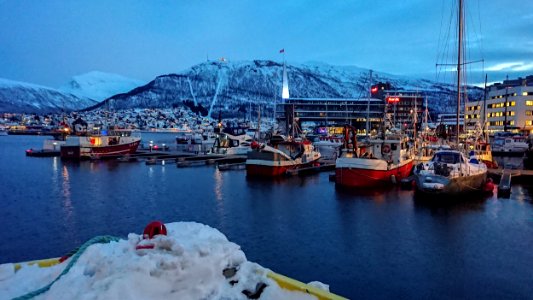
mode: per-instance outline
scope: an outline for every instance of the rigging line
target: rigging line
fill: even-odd
[[[460,64],[462,65],[467,65],[475,63],[483,62],[485,60],[481,59],[480,60],[464,62]],[[452,63],[454,64],[438,64],[436,65],[443,66],[457,66],[457,63]]]
[[[456,31],[451,29],[458,26],[451,26],[456,24],[454,22],[455,20],[454,15],[455,13],[453,9],[449,9],[449,15],[447,32],[442,54],[442,61],[448,63],[452,58],[450,54],[451,50],[457,47],[450,47],[455,45],[451,45],[450,40],[451,36],[456,34]],[[438,74],[443,76],[441,81],[446,82],[454,80],[446,77],[448,76],[452,78],[451,74],[446,68],[442,68],[438,70],[443,74]],[[452,1],[452,7],[456,7],[456,1]]]
[[[478,7],[478,11],[479,29],[479,36],[480,34],[479,43],[480,46],[479,46],[481,54],[481,57],[485,57],[484,53],[483,40],[483,36],[482,25],[480,0],[477,1]]]
[[[444,18],[444,14],[441,14],[441,20],[439,30],[439,34],[437,42],[437,48],[435,61],[437,61],[438,62],[440,58],[440,53],[438,49],[442,48],[441,47],[441,43],[444,44],[443,39],[443,30]],[[444,8],[444,1],[442,1],[441,4],[441,10],[439,11],[443,12],[445,11]]]

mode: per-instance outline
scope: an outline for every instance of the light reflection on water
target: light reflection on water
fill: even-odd
[[[325,173],[308,177],[296,177],[267,180],[246,177],[244,171],[221,172],[212,166],[177,168],[175,164],[147,165],[143,163],[92,162],[68,163],[56,159],[24,157],[23,150],[42,143],[40,138],[9,138],[0,142],[0,164],[3,168],[0,177],[3,207],[0,213],[0,226],[7,229],[17,224],[17,230],[0,230],[0,239],[10,243],[0,243],[0,262],[9,262],[60,256],[96,235],[105,234],[124,236],[130,232],[141,232],[145,224],[154,219],[166,221],[197,221],[218,228],[232,241],[240,245],[249,259],[279,272],[306,282],[317,280],[330,284],[333,291],[351,298],[526,298],[533,293],[531,273],[533,234],[533,212],[532,191],[528,186],[513,185],[511,199],[500,199],[496,195],[449,203],[436,203],[415,197],[412,192],[393,188],[364,191],[336,188]]]

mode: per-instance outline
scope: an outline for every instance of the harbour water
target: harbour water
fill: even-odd
[[[129,232],[140,232],[150,220],[175,221],[197,221],[219,229],[232,241],[240,245],[249,259],[275,271],[306,282],[317,280],[329,284],[332,291],[349,298],[421,298],[444,299],[469,298],[502,299],[531,299],[533,292],[533,186],[514,185],[510,199],[500,199],[495,195],[445,204],[414,198],[413,192],[394,188],[367,192],[341,190],[328,180],[328,173],[275,180],[253,180],[246,177],[244,171],[219,171],[213,166],[177,168],[175,164],[151,165],[107,161],[63,162],[58,158],[25,158],[24,149],[39,148],[46,137],[30,136],[0,136],[0,263],[14,262],[61,256],[94,236],[106,234],[125,237]],[[175,145],[174,134],[143,134],[143,141]]]

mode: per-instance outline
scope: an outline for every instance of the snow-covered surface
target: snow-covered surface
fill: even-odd
[[[263,105],[266,115],[272,114],[274,100],[281,101],[283,65],[279,62],[264,60],[255,60],[251,61],[211,61],[202,63],[177,73],[159,76],[147,84],[125,94],[112,96],[114,109],[145,108],[159,108],[172,107],[186,100],[193,100],[204,107],[225,112],[236,112],[243,107],[247,107],[250,102]],[[336,66],[323,63],[312,62],[303,64],[286,64],[290,97],[295,98],[360,98],[367,97],[370,83],[369,70],[353,66]],[[455,88],[453,83],[443,83],[374,71],[371,83],[389,82],[393,89],[417,91],[427,96],[430,108],[434,113],[448,112],[455,107]]]
[[[120,75],[96,71],[92,71],[81,75],[74,76],[67,85],[60,87],[59,90],[81,97],[89,98],[97,101],[101,101],[118,94],[127,92],[137,87],[145,84],[146,82],[140,80],[128,78]]]
[[[67,85],[61,88],[62,94],[79,99],[108,100],[99,104],[113,110],[145,108],[168,108],[175,107],[186,101],[191,101],[213,112],[220,112],[234,116],[252,103],[263,105],[263,116],[273,115],[274,101],[281,101],[283,65],[279,62],[263,60],[251,61],[210,61],[199,64],[175,74],[162,75],[145,84],[140,81],[113,74],[93,72],[74,77]],[[301,64],[286,64],[289,90],[291,98],[362,98],[367,96],[370,83],[369,70],[353,66],[338,66],[315,62]],[[431,112],[435,114],[454,112],[456,95],[454,83],[442,83],[428,80],[373,71],[372,83],[389,82],[394,90],[403,90],[418,91],[427,97]],[[57,111],[66,106],[70,109],[76,109],[75,105],[67,106],[69,99],[55,97],[49,93],[52,89],[25,84],[24,87],[4,84],[0,81],[0,111],[23,112],[32,112],[36,109],[51,110],[55,107]],[[469,98],[478,99],[480,90],[469,87]],[[80,102],[79,109],[86,108]],[[31,101],[37,97],[40,101]],[[34,86],[30,93],[29,86]]]
[[[97,102],[86,98],[82,98],[47,87],[28,83],[9,80],[0,78],[0,112],[56,112],[64,110],[79,110],[96,104]]]
[[[268,270],[257,264],[247,261],[245,255],[238,245],[229,241],[221,232],[206,225],[192,222],[178,222],[166,224],[168,236],[158,235],[152,241],[155,245],[155,249],[135,250],[136,245],[142,240],[142,236],[137,234],[129,234],[128,239],[106,244],[96,244],[89,247],[70,271],[52,286],[50,290],[35,299],[217,299],[247,299],[242,290],[254,291],[258,283],[262,282],[268,284],[259,299],[317,299],[307,294],[287,291],[280,288],[277,283],[266,276]],[[43,269],[36,266],[23,266],[19,271],[14,272],[13,264],[0,264],[0,284],[1,298],[13,298],[41,288],[54,280],[68,264],[68,260],[64,263]],[[223,275],[223,270],[229,267],[237,267],[237,272],[233,277],[227,278]],[[328,285],[313,281],[313,286],[328,289]],[[229,281],[238,281],[232,285]]]

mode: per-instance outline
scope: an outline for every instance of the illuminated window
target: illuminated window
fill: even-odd
[[[531,110],[526,110],[525,113],[526,116],[533,116],[533,111]]]
[[[526,96],[529,94],[526,92],[522,92],[522,96]]]
[[[533,106],[533,100],[526,100],[526,106]]]
[[[532,126],[533,125],[533,121],[531,120],[526,120],[525,125],[528,126]]]

